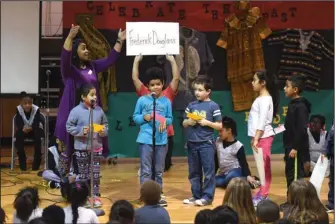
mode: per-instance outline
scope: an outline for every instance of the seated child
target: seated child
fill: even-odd
[[[211,224],[228,224],[239,223],[239,221],[238,214],[230,207],[226,205],[222,205],[217,207],[212,211],[212,217]]]
[[[234,138],[237,136],[237,131],[236,122],[232,118],[228,117],[223,117],[222,122],[222,128],[219,132],[219,136],[216,141],[217,154],[219,159],[219,169],[218,174],[215,178],[217,187],[226,187],[230,180],[236,177],[244,177],[248,179],[249,184],[255,186],[259,184],[251,175],[247,161],[243,145],[243,144]]]
[[[194,224],[211,224],[212,220],[212,210],[208,209],[204,209],[202,210],[201,210],[197,213],[195,217]]]
[[[134,222],[134,217],[135,213],[133,205],[129,202],[125,200],[119,200],[114,203],[113,204],[110,210],[109,221],[109,223],[107,224],[133,224]]]
[[[48,224],[65,224],[65,213],[62,207],[55,205],[51,205],[43,209],[42,217],[46,220]]]
[[[263,200],[258,203],[256,211],[257,220],[259,224],[264,223],[273,223],[278,220],[280,219],[280,209],[278,205],[272,201],[268,199],[264,200]]]
[[[16,116],[15,121],[15,125],[16,147],[19,160],[19,166],[21,171],[26,171],[26,156],[24,148],[24,139],[29,138],[34,140],[34,148],[35,146],[34,154],[34,158],[32,168],[35,171],[39,169],[41,161],[41,137],[43,137],[43,132],[41,128],[41,117],[39,107],[33,104],[33,99],[25,92],[21,92],[20,97],[20,105],[17,106]]]
[[[0,207],[0,224],[5,224],[6,220],[6,215],[4,210],[2,210],[4,209]]]
[[[140,200],[144,202],[144,207],[140,208],[135,211],[135,223],[138,224],[158,224],[156,223],[165,224],[169,224],[171,223],[169,215],[167,211],[164,207],[160,206],[159,202],[161,198],[161,188],[159,184],[154,181],[150,180],[146,180],[142,185],[140,191]]]
[[[15,199],[13,204],[15,210],[13,216],[13,223],[25,223],[29,222],[29,221],[42,216],[43,209],[39,208],[40,198],[39,200],[38,190],[35,188],[30,187],[26,187],[26,188],[20,190],[17,195]]]
[[[317,115],[319,114],[316,115],[312,115],[309,122],[309,127],[307,130],[309,142],[310,167],[310,172],[312,172],[320,156],[320,155],[325,154],[325,145],[327,137],[327,132],[325,129],[326,118],[322,115]],[[326,173],[325,177],[329,176],[329,165]]]

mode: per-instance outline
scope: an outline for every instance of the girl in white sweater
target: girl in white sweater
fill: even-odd
[[[280,97],[279,92],[276,85],[275,77],[268,72],[264,70],[256,72],[253,78],[252,84],[254,91],[258,92],[259,96],[254,101],[249,114],[248,123],[248,136],[251,137],[251,146],[254,151],[262,150],[263,154],[264,167],[265,173],[265,184],[261,186],[260,190],[253,198],[253,202],[255,207],[262,200],[266,199],[268,195],[271,182],[271,166],[270,161],[271,153],[271,149],[275,134],[272,125],[273,119],[276,115],[278,110]]]

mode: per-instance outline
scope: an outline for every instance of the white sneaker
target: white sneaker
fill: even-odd
[[[183,202],[185,204],[195,204],[196,199],[194,197],[190,197],[192,198],[184,199]]]
[[[195,205],[200,206],[205,206],[210,205],[210,202],[206,201],[208,200],[203,199],[199,199],[195,201]]]

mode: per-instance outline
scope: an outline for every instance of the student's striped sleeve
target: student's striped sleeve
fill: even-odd
[[[218,104],[214,103],[213,106],[213,119],[215,122],[223,120],[222,119],[222,114],[221,116],[220,106],[219,108]]]

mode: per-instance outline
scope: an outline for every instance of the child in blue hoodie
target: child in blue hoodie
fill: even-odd
[[[97,128],[93,132],[92,144],[94,153],[93,170],[94,179],[93,180],[93,203],[94,207],[99,207],[103,205],[100,199],[100,161],[103,156],[102,151],[103,151],[102,144],[102,137],[107,136],[108,130],[108,123],[105,114],[101,107],[97,106],[97,97],[96,88],[90,84],[81,86],[81,96],[82,102],[77,106],[71,110],[66,125],[67,132],[74,137],[74,159],[73,163],[77,181],[82,181],[84,182],[90,179],[90,166],[91,144],[90,129],[95,127],[90,127],[90,111],[93,110],[93,123]],[[103,128],[99,128],[98,124],[103,126]]]
[[[166,127],[172,123],[172,111],[171,104],[168,98],[162,95],[163,86],[164,84],[163,72],[160,68],[154,67],[147,70],[148,80],[148,88],[151,94],[145,95],[139,98],[136,104],[133,119],[136,124],[140,125],[140,130],[136,142],[139,143],[139,148],[141,165],[140,170],[140,184],[142,185],[145,181],[153,179],[162,187],[163,182],[162,178],[164,169],[164,164],[167,151],[167,132]],[[156,98],[155,117],[156,119],[154,125],[153,123],[153,109],[154,97]],[[155,148],[153,151],[153,125],[156,126],[155,139]],[[167,203],[162,196],[159,204],[166,207]]]

